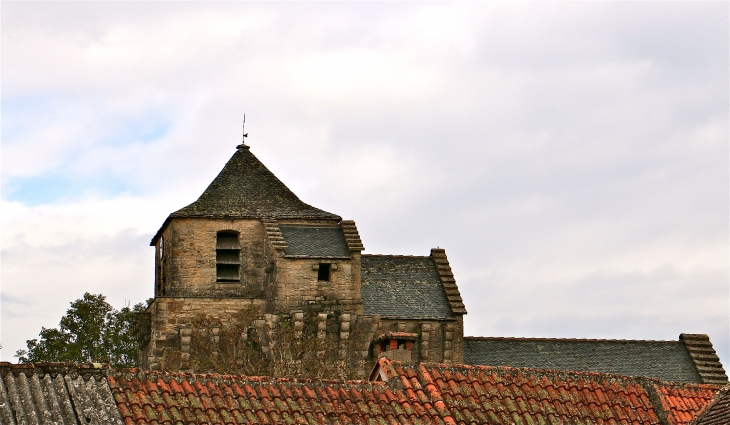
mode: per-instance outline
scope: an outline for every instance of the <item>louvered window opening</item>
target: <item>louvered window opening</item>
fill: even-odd
[[[240,282],[240,246],[237,233],[233,232],[218,232],[217,236],[216,255],[216,262],[217,282],[232,283]]]

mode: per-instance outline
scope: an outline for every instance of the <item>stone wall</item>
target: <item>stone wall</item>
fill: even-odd
[[[270,249],[267,249],[265,230],[260,220],[246,219],[227,220],[223,219],[206,219],[178,218],[172,220],[162,234],[162,238],[157,242],[156,255],[156,296],[199,296],[216,297],[227,296],[250,297],[263,297],[267,285],[271,279],[267,272],[271,270],[273,260]],[[217,232],[226,230],[239,232],[240,254],[240,283],[216,283],[216,250]],[[164,255],[161,255],[160,246],[164,242]]]
[[[210,219],[176,218],[168,224],[156,246],[156,268],[155,299],[145,315],[148,329],[139,332],[144,346],[140,353],[140,367],[156,370],[166,349],[185,351],[190,343],[190,326],[195,317],[205,315],[225,325],[234,315],[251,306],[257,307],[265,317],[300,316],[303,312],[318,313],[318,317],[336,317],[336,324],[327,324],[321,331],[340,342],[341,350],[347,346],[366,358],[372,356],[368,344],[380,335],[389,332],[417,333],[419,337],[410,354],[412,361],[463,363],[463,323],[461,315],[448,320],[431,320],[366,316],[362,314],[360,251],[352,251],[352,258],[313,258],[287,257],[280,241],[271,241],[269,236],[276,227],[276,221],[268,221],[269,233],[260,219]],[[237,231],[240,248],[240,283],[221,283],[216,281],[216,250],[217,234],[221,231]],[[318,280],[318,267],[324,263],[332,265],[329,281]],[[288,220],[279,224],[334,224],[327,220],[320,221]],[[161,246],[164,240],[164,255]],[[364,334],[355,335],[356,330]]]
[[[206,315],[216,320],[220,320],[222,324],[229,322],[234,315],[250,307],[255,307],[263,311],[266,301],[262,299],[242,298],[199,298],[177,297],[156,297],[147,310],[150,315],[150,342],[140,350],[139,363],[142,369],[158,369],[160,360],[164,353],[165,349],[179,350],[181,347],[180,330],[189,328],[194,318],[201,315]]]
[[[360,356],[373,360],[377,357],[369,346],[369,342],[374,341],[379,335],[389,332],[404,332],[418,334],[418,338],[410,356],[412,362],[463,363],[463,322],[461,317],[451,320],[426,320],[386,318],[346,313],[342,311],[327,311],[321,310],[320,317],[336,317],[334,324],[329,322],[321,330],[323,338],[326,333],[342,343],[342,348],[358,351]],[[201,315],[205,315],[226,325],[234,315],[252,306],[263,312],[267,301],[263,299],[229,298],[193,298],[157,297],[149,308],[150,318],[150,343],[140,351],[140,366],[144,369],[159,369],[160,361],[166,349],[186,351],[186,345],[190,345],[189,330],[193,319]],[[262,322],[277,321],[280,315],[276,314],[261,314]],[[291,311],[292,317],[302,316],[300,312]],[[351,339],[354,344],[348,344]]]
[[[275,264],[275,289],[272,295],[275,311],[284,313],[301,310],[310,311],[336,311],[358,313],[362,312],[362,302],[360,294],[359,255],[355,258],[349,259],[286,258],[286,257],[277,258]],[[318,281],[318,271],[319,265],[324,263],[330,264],[331,270],[329,281]]]
[[[377,316],[361,316],[360,320],[369,321],[373,323],[369,337],[370,341],[387,332],[402,332],[419,334],[419,338],[411,356],[412,362],[463,363],[463,320],[460,315],[451,320],[440,320],[381,318]]]

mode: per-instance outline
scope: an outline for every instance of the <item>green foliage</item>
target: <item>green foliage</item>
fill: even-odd
[[[144,311],[146,306],[140,303],[131,307],[125,306],[121,310],[117,310],[107,303],[104,295],[85,293],[82,298],[72,302],[71,306],[61,320],[58,328],[42,328],[38,339],[26,340],[27,350],[17,350],[16,355],[21,363],[40,362],[98,362],[120,367],[133,367],[137,365],[138,345],[132,331],[135,313]]]

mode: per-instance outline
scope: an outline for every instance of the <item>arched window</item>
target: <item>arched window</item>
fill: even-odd
[[[217,233],[216,254],[216,262],[217,282],[228,282],[226,283],[240,282],[240,246],[238,238],[238,233],[230,231],[222,231]]]

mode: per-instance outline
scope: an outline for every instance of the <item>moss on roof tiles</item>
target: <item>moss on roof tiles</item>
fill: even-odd
[[[205,191],[195,202],[171,214],[172,218],[184,217],[239,218],[257,218],[266,217],[285,218],[342,219],[336,215],[311,206],[303,202],[254,156],[248,148],[239,148]]]

